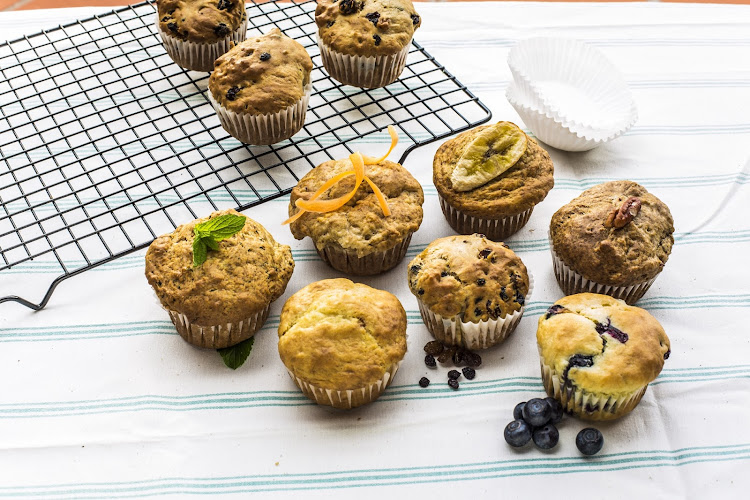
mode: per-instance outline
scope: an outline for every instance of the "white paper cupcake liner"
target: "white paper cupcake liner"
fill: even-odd
[[[521,213],[510,216],[495,219],[491,218],[481,218],[471,216],[453,207],[442,196],[438,195],[440,205],[446,219],[452,228],[460,234],[483,234],[489,239],[495,241],[502,241],[518,231],[527,223],[533,210],[533,207]]]
[[[407,57],[411,43],[407,44],[400,52],[389,55],[367,57],[348,55],[335,51],[324,44],[318,36],[318,43],[324,67],[331,77],[343,84],[368,89],[384,87],[397,80],[405,67]]]
[[[217,113],[222,126],[228,133],[243,143],[254,145],[267,145],[274,144],[291,137],[299,131],[304,125],[306,113],[312,89],[312,83],[305,87],[303,95],[298,102],[276,113],[262,114],[236,113],[224,107],[215,100],[210,89],[207,93],[209,100]]]
[[[243,20],[240,26],[225,38],[213,43],[199,43],[188,41],[184,41],[172,36],[167,32],[161,29],[157,12],[156,25],[166,51],[175,63],[184,68],[196,71],[204,71],[209,72],[213,70],[215,60],[229,50],[235,45],[245,40],[247,31],[247,19]]]
[[[311,384],[299,377],[287,369],[290,376],[294,382],[308,398],[320,405],[330,406],[341,409],[351,409],[376,400],[390,384],[395,376],[400,366],[401,361],[391,365],[382,378],[376,382],[367,386],[361,388],[350,390],[339,390],[326,388]]]
[[[168,310],[171,319],[181,337],[189,343],[202,348],[218,349],[232,346],[253,336],[262,326],[266,321],[270,308],[270,304],[256,314],[238,322],[213,325],[198,325],[189,321],[185,315],[173,310]]]
[[[371,253],[362,257],[358,257],[356,251],[348,251],[340,247],[325,247],[322,249],[315,248],[322,260],[335,269],[344,273],[354,275],[363,276],[380,274],[393,268],[401,262],[404,258],[410,243],[413,233],[408,233],[406,237],[393,247],[384,251]]]
[[[534,282],[532,275],[528,273],[529,281],[529,289],[525,297],[524,305],[517,311],[503,317],[475,323],[462,321],[457,317],[446,318],[433,312],[417,297],[419,309],[423,320],[428,329],[437,340],[446,345],[456,345],[470,350],[485,349],[503,342],[517,327],[525,310],[525,306],[533,290]]]

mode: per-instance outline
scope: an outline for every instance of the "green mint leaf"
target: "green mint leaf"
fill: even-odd
[[[218,242],[209,237],[204,237],[206,238],[201,238],[201,240],[205,245],[207,247],[212,250],[216,251],[219,249],[218,244]]]
[[[254,341],[254,337],[251,337],[233,346],[216,350],[221,356],[226,366],[232,369],[236,369],[243,365],[251,352]]]
[[[193,266],[199,266],[205,262],[208,249],[216,251],[219,249],[218,242],[230,237],[242,230],[246,221],[246,217],[232,214],[225,214],[194,225],[194,232],[195,237],[193,245]]]
[[[193,243],[193,266],[196,267],[202,265],[205,261],[207,257],[207,247],[203,238],[196,238]]]

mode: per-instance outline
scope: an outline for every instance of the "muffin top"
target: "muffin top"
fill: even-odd
[[[294,269],[294,264],[289,246],[277,243],[261,224],[247,217],[244,226],[239,232],[228,238],[218,242],[218,250],[208,251],[206,260],[199,266],[193,266],[194,228],[197,224],[225,214],[243,215],[233,210],[224,210],[180,226],[174,232],[159,237],[150,246],[146,255],[146,277],[164,307],[186,315],[189,321],[198,325],[212,325],[241,321],[262,310],[283,293]]]
[[[302,45],[281,33],[278,28],[274,28],[265,35],[247,39],[216,59],[213,71],[209,79],[209,89],[214,99],[225,108],[237,113],[260,114],[275,113],[297,103],[304,95],[306,86],[310,84],[310,75],[313,65],[310,57]]]
[[[479,234],[450,236],[435,240],[410,262],[408,268],[408,279],[410,290],[433,312],[447,318],[458,316],[461,321],[474,323],[503,317],[521,309],[525,302],[530,284],[526,268],[520,258],[503,243],[494,242]]]
[[[213,43],[226,38],[234,31],[239,28],[246,15],[244,0],[157,0],[157,4],[160,30],[179,40],[201,43]]]
[[[645,386],[657,377],[671,352],[669,339],[659,322],[644,309],[627,305],[624,301],[600,294],[582,293],[561,298],[538,320],[537,341],[543,362],[583,391],[617,396],[633,392]]]
[[[566,263],[584,277],[601,284],[617,286],[628,286],[646,281],[654,277],[661,271],[669,256],[674,240],[673,219],[667,206],[637,183],[623,180],[609,182],[592,187],[553,214],[550,224],[550,236],[555,253]],[[619,217],[620,223],[616,220],[607,221],[623,209],[630,215]]]
[[[453,187],[451,176],[465,149],[482,131],[496,125],[484,125],[462,133],[442,144],[435,154],[433,165],[433,181],[439,194],[453,207],[471,216],[483,218],[498,218],[518,214],[533,207],[544,199],[553,186],[553,163],[548,153],[532,138],[527,136],[527,149],[515,164],[497,177],[480,186],[468,191],[458,191]]]
[[[289,225],[295,238],[300,239],[310,235],[318,249],[335,246],[357,253],[360,258],[371,253],[388,250],[420,226],[423,216],[422,205],[424,198],[421,185],[402,165],[386,160],[379,163],[365,166],[365,173],[384,194],[391,212],[391,216],[385,216],[372,189],[366,182],[362,183],[353,197],[342,207],[332,212],[322,213],[307,212]],[[338,174],[353,169],[352,161],[348,158],[324,162],[306,174],[292,190],[288,215],[294,215],[299,209],[294,205],[297,199],[310,199],[319,187]],[[338,198],[350,192],[356,183],[353,175],[345,178],[321,195],[318,200]]]
[[[382,379],[388,369],[404,357],[406,350],[406,314],[400,302],[390,293],[340,278],[314,282],[301,289],[289,298],[282,309],[279,328],[279,354],[286,367],[297,376],[314,385],[334,390],[353,390],[368,386]]]
[[[415,31],[421,24],[421,19],[410,0],[319,0],[316,8],[315,19],[319,29],[318,36],[323,43],[334,50],[345,54],[359,56],[378,56],[398,53],[410,43]]]

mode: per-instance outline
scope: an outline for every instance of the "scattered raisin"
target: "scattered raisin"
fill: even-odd
[[[443,277],[449,276],[447,275],[450,274],[446,271],[442,271],[440,276]]]
[[[176,22],[172,22],[167,24],[167,28],[174,33],[178,33],[178,26]]]
[[[413,265],[410,267],[410,271],[413,273],[416,273],[421,270],[421,266],[419,265]]]
[[[375,42],[375,46],[379,46],[381,42],[381,38],[378,34],[374,34],[373,37],[373,38]]]
[[[475,308],[474,312],[475,316],[480,316],[482,315],[482,311],[478,308]]]
[[[435,367],[436,365],[436,361],[434,356],[428,353],[425,357],[425,364],[429,367]]]
[[[162,22],[167,22],[170,18],[171,20],[171,16],[165,16],[162,18]]]
[[[663,357],[664,357],[664,360],[666,360],[670,357],[671,351],[671,349],[668,349],[667,353],[666,351],[665,353]]]
[[[514,300],[519,304],[523,306],[525,303],[525,297],[517,290],[516,289]]]
[[[419,383],[420,387],[425,388],[429,386],[430,382],[430,380],[426,377],[422,377],[419,381]]]
[[[417,293],[419,294],[417,295],[423,295],[425,292],[425,290],[420,288]]]
[[[217,8],[220,10],[227,10],[231,9],[232,5],[232,3],[228,0],[219,0]]]
[[[438,357],[437,360],[441,363],[445,363],[452,359],[453,356],[457,349],[457,347],[455,346],[451,346],[443,351]]]
[[[456,390],[459,388],[459,384],[457,380],[453,379],[449,379],[448,381],[448,385],[453,389]]]
[[[458,370],[450,370],[447,375],[449,379],[455,380],[459,378],[461,374]]]
[[[434,340],[436,341],[431,341],[427,343],[424,347],[424,351],[430,355],[434,356],[438,355],[443,352],[445,347],[440,341]]]
[[[359,2],[355,0],[341,0],[339,7],[341,14],[347,15],[354,14],[360,11],[364,8],[364,2]]]
[[[502,286],[500,290],[500,296],[503,301],[507,301],[509,298],[506,292],[506,287],[504,286]]]
[[[475,378],[476,373],[475,369],[469,366],[462,368],[462,370],[463,374],[466,379],[471,380]]]
[[[486,284],[486,280],[483,278],[478,278],[476,284],[479,286],[484,286]]]
[[[502,246],[507,249],[510,249],[509,245],[505,244],[507,243],[502,243]]]
[[[463,349],[458,348],[453,355],[452,358],[454,365],[458,366],[462,364],[464,360],[465,352]]]
[[[464,359],[467,365],[471,367],[476,367],[481,366],[482,360],[480,355],[471,351],[464,351]]]
[[[214,29],[214,33],[215,33],[217,37],[224,37],[230,34],[231,32],[230,28],[224,23],[219,23]]]
[[[370,21],[371,21],[376,27],[380,17],[380,13],[378,12],[373,12],[365,15],[366,18]]]
[[[335,22],[334,20],[331,20],[327,22],[326,25],[329,28],[333,26]]]
[[[233,86],[227,91],[226,96],[227,100],[232,101],[234,101],[236,98],[241,89],[237,86]]]
[[[482,249],[479,253],[479,257],[482,258],[486,258],[492,253],[492,249],[488,248],[484,248],[486,249]]]
[[[418,25],[420,21],[420,17],[417,15],[412,13],[411,18],[414,26]]]

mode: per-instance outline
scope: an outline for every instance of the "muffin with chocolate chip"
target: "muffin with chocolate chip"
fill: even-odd
[[[157,28],[167,52],[176,64],[184,68],[197,71],[211,71],[215,60],[234,45],[246,39],[247,19],[244,0],[157,0]]]
[[[627,305],[624,301],[600,294],[582,293],[564,297],[553,304],[538,321],[537,338],[544,386],[549,396],[556,398],[567,412],[588,420],[612,420],[627,414],[635,408],[645,393],[648,385],[658,376],[671,352],[670,342],[664,330],[657,320],[643,309]]]
[[[592,187],[558,210],[551,219],[549,233],[551,250],[556,278],[565,294],[588,292],[602,293],[625,300],[629,304],[633,304],[645,294],[663,268],[669,257],[674,241],[673,219],[669,209],[664,203],[637,183],[626,180],[608,182]]]
[[[399,77],[405,66],[410,43],[415,31],[421,24],[421,19],[410,0],[318,0],[315,17],[318,28],[318,42],[324,67],[333,78],[344,84],[365,88],[376,88],[388,85]]]
[[[285,35],[277,28],[273,28],[266,35],[253,37],[237,45],[215,61],[214,70],[209,79],[209,100],[218,114],[222,126],[231,135],[244,143],[256,145],[273,144],[289,138],[299,131],[304,124],[306,112],[312,88],[310,77],[313,65],[310,57],[302,45]]]
[[[502,342],[517,326],[524,312],[525,304],[532,289],[532,282],[525,266],[519,257],[503,243],[494,242],[479,234],[445,237],[433,241],[408,264],[408,281],[410,290],[417,298],[420,311],[427,328],[437,340],[447,345],[457,345],[469,349],[484,349]]]

